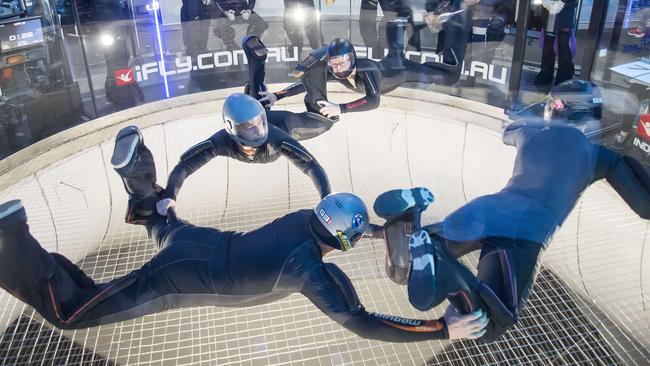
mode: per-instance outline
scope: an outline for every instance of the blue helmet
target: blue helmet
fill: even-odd
[[[227,97],[222,108],[223,119],[225,124],[225,128],[231,137],[240,144],[251,147],[257,147],[265,143],[268,137],[268,129],[267,118],[265,110],[259,102],[251,96],[241,93],[235,93]]]
[[[369,217],[367,208],[364,202],[357,196],[351,193],[331,193],[322,199],[314,209],[312,227],[316,235],[325,243],[339,250],[346,251],[354,247],[363,234],[369,226]]]

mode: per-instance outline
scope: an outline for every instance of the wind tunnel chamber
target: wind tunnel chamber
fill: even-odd
[[[206,307],[169,311],[129,321],[82,330],[64,331],[50,327],[33,309],[2,292],[2,356],[9,363],[43,360],[113,364],[198,364],[284,364],[288,363],[363,364],[433,363],[452,364],[496,364],[518,362],[525,364],[646,364],[648,343],[647,293],[648,223],[636,218],[607,184],[597,183],[586,192],[546,253],[538,280],[517,326],[494,345],[479,345],[469,341],[450,343],[446,341],[395,344],[364,340],[333,323],[299,294],[272,304],[241,309]],[[213,131],[224,98],[237,88],[176,98],[124,111],[69,130],[21,151],[10,159],[23,162],[2,176],[2,200],[20,196],[28,210],[33,235],[50,250],[55,250],[71,258],[96,280],[108,280],[137,268],[158,251],[143,229],[122,222],[127,199],[121,182],[109,164],[115,132],[136,119],[156,159],[159,182],[165,182],[168,172],[187,145],[191,146]],[[422,220],[432,222],[474,197],[498,190],[510,176],[515,149],[502,145],[499,132],[505,120],[498,108],[436,93],[400,89],[383,99],[380,110],[347,115],[326,134],[304,143],[319,159],[337,190],[354,192],[368,202],[391,187],[424,185],[436,193],[436,200]],[[217,158],[187,181],[179,200],[179,215],[194,223],[226,229],[250,230],[295,209],[312,207],[319,198],[309,179],[284,161],[258,166]],[[444,310],[443,306],[423,314],[408,305],[405,288],[388,281],[383,269],[384,241],[365,239],[351,252],[335,254],[331,260],[349,274],[366,308],[411,317],[439,317]],[[301,101],[295,97],[282,104],[281,109],[300,110]],[[264,179],[253,192],[243,189],[254,175]],[[336,89],[333,99],[350,97],[341,89]],[[477,257],[469,257],[468,264],[476,266]]]
[[[182,153],[222,128],[222,106],[227,95],[244,90],[249,68],[240,43],[245,34],[259,35],[268,48],[266,84],[274,92],[297,80],[291,75],[298,62],[336,37],[350,38],[358,57],[379,60],[388,53],[387,24],[401,17],[407,25],[404,37],[406,58],[419,63],[442,61],[446,36],[426,24],[426,12],[435,11],[441,1],[390,1],[356,0],[344,1],[286,0],[282,2],[219,0],[38,0],[0,0],[0,202],[18,198],[25,204],[32,234],[48,250],[63,254],[98,282],[106,282],[140,267],[159,251],[142,227],[123,223],[128,197],[110,162],[116,132],[127,125],[138,124],[155,158],[158,182],[163,185]],[[101,365],[549,365],[650,365],[650,224],[631,211],[609,184],[601,181],[586,190],[544,254],[537,280],[515,327],[494,343],[433,341],[404,344],[366,340],[342,328],[299,293],[270,304],[244,308],[200,307],[172,310],[118,323],[80,330],[63,330],[52,326],[30,307],[0,289],[0,365],[96,364]],[[369,206],[380,193],[393,188],[426,186],[436,198],[421,220],[426,223],[438,221],[473,198],[500,190],[512,174],[515,149],[501,143],[501,133],[511,114],[543,100],[557,78],[567,74],[566,53],[549,67],[549,50],[565,47],[558,35],[547,31],[549,18],[541,1],[449,1],[464,8],[471,22],[459,80],[450,85],[407,83],[383,96],[377,110],[344,114],[326,134],[301,142],[327,171],[333,190],[357,193]],[[650,11],[641,0],[576,0],[568,39],[573,78],[593,81],[602,91],[604,144],[636,159],[650,170],[648,48]],[[252,230],[296,209],[313,208],[319,197],[310,180],[284,158],[270,164],[248,164],[218,157],[187,179],[178,198],[178,215],[196,225],[241,231]],[[327,256],[350,277],[363,305],[370,311],[412,318],[440,318],[447,303],[423,313],[409,305],[407,289],[390,281],[384,269],[384,240],[364,238],[352,251]],[[328,83],[329,99],[342,104],[360,96],[336,83]],[[273,108],[298,112],[306,110],[301,95],[280,100]],[[462,259],[471,268],[477,268],[477,253]],[[553,69],[550,85],[538,74]],[[371,222],[383,222],[372,211]]]

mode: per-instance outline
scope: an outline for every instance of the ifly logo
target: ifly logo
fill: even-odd
[[[114,71],[115,81],[117,86],[122,86],[131,84],[135,82],[135,80],[133,76],[133,69],[131,68],[122,68],[124,69],[119,69]]]
[[[643,139],[647,141],[650,141],[650,115],[648,114],[643,114],[640,118],[637,127],[637,135]]]

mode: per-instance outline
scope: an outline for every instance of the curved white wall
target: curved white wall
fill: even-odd
[[[504,119],[500,110],[473,102],[426,92],[400,89],[382,99],[382,106],[374,111],[345,115],[328,134],[303,142],[327,170],[334,191],[353,191],[361,196],[370,208],[377,194],[391,188],[424,185],[436,194],[436,202],[426,213],[424,220],[439,219],[472,198],[499,190],[509,178],[515,153],[514,149],[501,144],[499,131]],[[56,250],[76,261],[93,253],[111,227],[123,225],[126,195],[118,176],[109,165],[113,136],[122,126],[135,123],[142,127],[146,142],[156,158],[159,182],[164,184],[168,173],[184,150],[215,132],[220,126],[220,104],[230,90],[201,94],[155,103],[100,119],[50,138],[0,162],[0,201],[18,197],[24,201],[33,235],[49,250]],[[650,240],[649,222],[638,219],[607,184],[599,182],[586,192],[548,250],[543,262],[580,294],[589,299],[623,330],[646,347],[650,349],[650,255],[646,247]],[[318,197],[309,179],[283,159],[273,164],[259,165],[245,164],[232,160],[216,159],[188,179],[178,198],[180,215],[199,225],[230,225],[242,230],[249,230],[291,210],[313,206]],[[7,294],[0,298],[0,326],[9,324],[23,308]],[[195,221],[207,208],[224,213],[212,222]],[[281,107],[298,111],[303,108],[298,99],[289,99]],[[351,96],[338,88],[333,100],[349,100]],[[244,212],[257,212],[254,219],[240,220]],[[349,273],[354,278],[365,278],[369,273]]]

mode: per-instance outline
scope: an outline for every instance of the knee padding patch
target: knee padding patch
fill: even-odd
[[[479,295],[486,306],[492,320],[502,327],[508,327],[514,324],[517,319],[518,300],[516,276],[507,250],[503,249],[487,249],[480,259],[478,269],[478,278],[481,282],[479,289]]]

